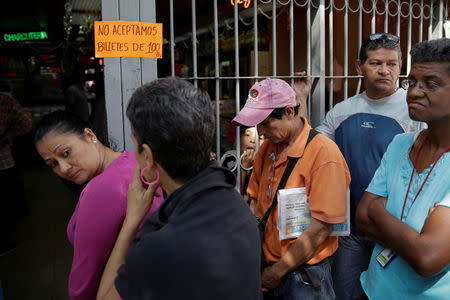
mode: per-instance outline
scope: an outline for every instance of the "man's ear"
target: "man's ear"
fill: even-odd
[[[286,116],[291,117],[293,117],[295,115],[295,111],[293,107],[292,106],[289,106],[285,107],[285,112]]]
[[[360,59],[356,59],[355,62],[355,67],[358,74],[358,75],[363,76],[362,68],[361,67],[363,64]]]
[[[97,138],[93,131],[89,128],[85,128],[84,130],[84,134],[87,139],[88,140],[89,140],[96,143],[97,142]]]

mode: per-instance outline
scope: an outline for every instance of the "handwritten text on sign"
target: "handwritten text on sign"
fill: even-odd
[[[96,21],[94,25],[95,29],[95,57],[137,57],[162,58],[162,47],[163,43],[162,32],[162,23],[156,23],[128,22],[120,21]]]

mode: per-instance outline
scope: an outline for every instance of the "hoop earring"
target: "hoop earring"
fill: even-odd
[[[156,176],[157,176],[155,180],[153,182],[149,182],[145,180],[143,174],[146,169],[148,169],[148,167],[146,167],[141,170],[140,178],[143,183],[147,185],[153,185],[157,183],[160,177],[158,170],[154,167],[151,169],[155,171],[153,172],[156,172]]]

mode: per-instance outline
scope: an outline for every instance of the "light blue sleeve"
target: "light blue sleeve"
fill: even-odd
[[[323,120],[320,125],[314,128],[335,142],[335,131],[338,129],[342,122],[352,115],[361,112],[364,107],[361,101],[361,94],[358,94],[341,102],[337,104],[331,109],[328,112]]]
[[[325,118],[320,125],[315,128],[315,129],[329,138],[334,141],[335,139],[335,132],[337,125],[336,127],[335,112],[336,108],[333,108],[327,113]]]
[[[387,197],[388,193],[387,182],[388,158],[389,146],[388,149],[384,155],[383,156],[381,162],[372,179],[372,180],[366,190],[366,191],[376,195],[378,195],[382,197]]]
[[[443,206],[450,207],[450,191],[448,191],[446,195],[438,204],[438,206]]]

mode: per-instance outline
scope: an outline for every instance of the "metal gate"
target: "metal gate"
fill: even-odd
[[[102,0],[102,17],[104,21],[110,20],[162,22],[166,41],[162,60],[155,60],[135,58],[105,58],[105,91],[108,129],[109,136],[117,142],[119,148],[132,149],[129,125],[125,115],[125,109],[132,92],[144,83],[158,77],[169,76],[180,76],[207,90],[215,104],[216,122],[215,151],[219,159],[227,151],[232,149],[240,154],[240,138],[238,130],[230,126],[230,121],[243,105],[252,84],[267,77],[282,78],[292,85],[298,71],[304,70],[312,77],[313,83],[307,106],[309,122],[316,127],[325,116],[326,111],[338,102],[360,92],[362,88],[361,77],[357,75],[354,65],[362,40],[373,32],[390,32],[400,36],[403,59],[402,77],[409,73],[410,65],[409,49],[420,40],[443,37],[444,23],[449,17],[449,0],[243,0]]]
[[[170,36],[168,43],[170,62],[170,75],[183,77],[208,90],[215,106],[216,120],[216,152],[219,157],[232,147],[239,154],[240,142],[239,131],[236,131],[233,143],[224,145],[224,137],[230,137],[230,130],[225,130],[231,117],[229,113],[224,122],[224,111],[233,107],[231,115],[239,111],[244,103],[249,86],[256,81],[269,77],[281,78],[293,85],[296,71],[305,70],[311,76],[313,83],[308,103],[308,116],[312,125],[317,126],[324,117],[327,110],[340,101],[361,92],[361,79],[353,66],[363,39],[373,32],[389,32],[400,36],[403,55],[402,77],[409,73],[411,62],[409,52],[412,45],[423,40],[443,37],[443,22],[448,19],[448,1],[442,0],[269,0],[205,0],[177,1],[169,0],[169,22]],[[167,0],[156,1],[157,17],[165,12],[159,10],[161,3]],[[180,13],[185,15],[190,11],[190,25],[186,17],[180,22]],[[227,95],[223,90],[232,90]]]

